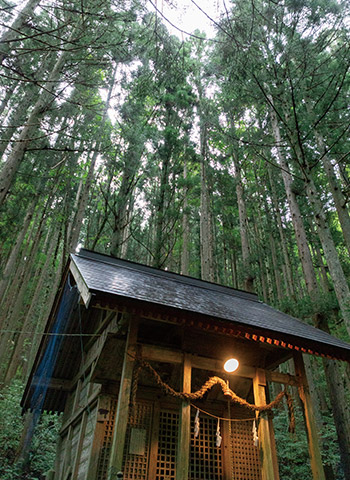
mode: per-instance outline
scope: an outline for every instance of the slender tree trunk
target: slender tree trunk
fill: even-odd
[[[162,165],[160,179],[158,199],[156,211],[155,226],[155,230],[154,257],[153,266],[157,268],[161,268],[163,266],[165,258],[164,244],[165,238],[164,232],[165,228],[165,222],[166,198],[166,193],[168,189],[169,176],[170,160],[170,155],[162,155]]]
[[[93,183],[95,167],[99,154],[99,149],[102,144],[99,138],[95,145],[95,150],[92,156],[84,186],[80,185],[81,191],[76,212],[72,224],[71,232],[69,232],[68,243],[68,251],[75,251],[78,244],[79,237],[88,201],[92,183]],[[115,65],[109,88],[100,126],[98,130],[98,135],[102,136],[108,114],[108,110],[110,106],[110,102],[114,85],[114,83],[117,71],[117,65]]]
[[[288,244],[283,225],[278,202],[275,184],[271,167],[268,163],[267,168],[271,190],[272,198],[274,209],[274,216],[275,216],[279,234],[280,239],[280,243],[283,255],[284,264],[285,272],[285,283],[287,292],[289,297],[295,299],[296,295],[293,277],[291,264],[287,246]]]
[[[43,331],[45,325],[44,323],[48,317],[51,311],[61,279],[61,272],[63,272],[66,259],[60,251],[60,244],[64,244],[60,239],[61,232],[59,230],[56,248],[51,260],[51,267],[49,266],[47,273],[48,274],[47,283],[47,296],[40,315],[40,321],[37,322],[35,326],[35,332],[28,357],[27,368],[27,372],[29,372],[33,365],[42,335],[39,333]],[[57,257],[59,257],[59,261],[57,261]]]
[[[320,248],[317,241],[315,242],[314,242],[312,246],[313,248],[314,256],[317,260],[317,265],[319,272],[319,278],[322,288],[325,293],[329,293],[332,289],[328,279],[326,267],[324,263],[322,254]]]
[[[28,259],[25,274],[22,282],[13,308],[11,313],[7,319],[7,323],[5,329],[9,331],[3,335],[0,344],[0,367],[2,371],[0,378],[3,379],[12,357],[13,352],[16,347],[19,337],[19,332],[23,328],[23,323],[21,315],[22,309],[25,309],[24,301],[30,279],[33,274],[33,267],[39,248],[42,235],[42,229],[40,228],[37,233],[31,249],[30,255]],[[12,333],[13,328],[17,333]]]
[[[184,189],[183,214],[182,221],[182,240],[181,263],[181,273],[184,275],[189,275],[189,265],[190,261],[189,254],[189,242],[190,232],[188,210],[188,190],[187,185]],[[187,175],[187,163],[185,158],[184,160],[184,167],[183,172],[184,180],[186,183]]]
[[[0,206],[3,204],[16,175],[18,169],[23,159],[26,150],[32,138],[33,133],[37,130],[41,123],[42,118],[49,108],[55,98],[55,92],[60,76],[68,55],[68,51],[63,51],[57,60],[49,76],[47,81],[38,98],[29,117],[20,134],[13,149],[9,155],[0,173]],[[73,34],[70,37],[72,40]]]
[[[281,173],[285,188],[288,203],[291,214],[299,255],[303,269],[304,277],[307,289],[312,301],[317,304],[319,296],[319,291],[316,276],[314,270],[313,263],[306,234],[300,209],[295,194],[292,188],[293,179],[281,148],[282,141],[278,124],[275,112],[271,109],[270,113],[273,132],[275,138],[279,164],[281,168]],[[271,96],[270,100],[273,101]]]
[[[3,60],[8,56],[12,48],[13,40],[18,37],[21,37],[21,33],[23,30],[25,24],[30,20],[33,15],[35,9],[39,4],[41,0],[29,0],[23,9],[19,12],[17,16],[11,25],[3,34],[0,38],[0,64],[2,64]]]
[[[42,329],[44,328],[44,322],[39,320],[44,318],[39,312],[43,310],[47,296],[49,291],[45,283],[52,262],[52,258],[57,242],[57,233],[53,235],[50,229],[47,236],[51,238],[46,254],[46,259],[44,264],[39,273],[39,278],[37,279],[35,291],[31,299],[31,302],[27,313],[21,327],[22,333],[19,334],[16,345],[13,351],[5,377],[5,384],[8,384],[15,375],[20,366],[22,371],[21,374],[23,380],[26,376],[26,374],[28,363],[27,355],[29,352],[31,344],[35,342],[36,338],[27,334],[34,329],[34,319],[36,316],[36,323],[41,325]]]
[[[241,175],[241,168],[238,159],[234,153],[233,158],[235,173],[236,194],[237,198],[239,214],[241,245],[243,265],[244,289],[250,292],[254,292],[254,277],[252,270],[250,255],[249,237],[248,230],[248,219],[244,196],[244,192]]]
[[[327,223],[325,211],[317,193],[317,191],[311,176],[307,180],[307,192],[309,200],[313,208],[316,226],[330,273],[333,283],[335,292],[346,328],[350,336],[350,290],[343,270],[339,258],[332,236]]]
[[[201,126],[200,138],[201,146],[201,163],[200,167],[201,183],[200,208],[200,241],[201,263],[201,278],[208,281],[215,282],[214,251],[214,243],[212,217],[210,207],[210,198],[207,175],[207,127],[205,124]]]
[[[17,130],[25,123],[26,119],[26,114],[36,95],[38,93],[38,89],[34,88],[23,97],[18,107],[12,111],[8,119],[8,124],[3,127],[4,128],[2,137],[0,141],[0,158],[2,158],[6,149],[10,143],[12,138]]]
[[[136,148],[131,144],[126,155],[120,188],[116,199],[114,213],[114,224],[111,242],[110,251],[113,256],[118,257],[122,255],[122,251],[126,253],[127,242],[125,243],[128,238],[131,218],[131,211],[133,203],[133,198],[135,186],[135,180],[140,166],[141,158],[138,154]],[[156,214],[156,230],[155,241],[158,246],[159,251],[159,255],[154,261],[154,265],[160,267],[162,263],[163,241],[163,222],[165,195],[165,186],[163,191],[160,185],[160,198],[159,208]],[[167,171],[162,170],[161,182],[167,182]],[[164,169],[167,170],[167,166],[164,165]]]
[[[303,269],[307,289],[315,308],[318,306],[319,292],[315,273],[303,223],[299,207],[292,189],[292,177],[289,170],[288,165],[281,150],[281,138],[275,112],[271,110],[271,116],[272,126],[276,142],[279,161],[282,171],[282,175],[284,182],[297,242],[299,254]],[[342,462],[346,479],[350,477],[350,419],[348,419],[348,410],[343,390],[339,386],[339,372],[335,372],[335,365],[329,368],[325,368],[325,372],[327,380],[338,439],[340,445]],[[315,326],[327,331],[328,327],[327,320],[323,314],[317,313],[314,317]],[[273,102],[271,96],[269,101]]]
[[[3,99],[0,104],[0,116],[1,116],[6,108],[11,97],[14,93],[17,87],[17,82],[12,82],[6,89],[6,93]],[[6,114],[5,117],[6,119]]]
[[[334,171],[334,168],[328,156],[325,152],[326,151],[324,143],[322,138],[317,131],[316,136],[318,147],[322,156],[322,161],[325,171],[327,175],[329,187],[333,197],[339,220],[342,230],[345,244],[347,248],[349,255],[350,253],[350,219],[349,212],[347,206],[347,200],[343,194],[337,178]]]
[[[231,251],[231,263],[232,279],[232,283],[234,288],[238,288],[238,284],[237,267],[237,258],[234,250],[232,253]]]
[[[314,133],[318,149],[321,156],[322,163],[328,180],[329,189],[332,195],[342,230],[345,244],[349,254],[350,254],[350,217],[347,205],[347,200],[344,196],[340,185],[335,173],[331,160],[328,155],[324,140],[320,132],[316,129],[314,129]],[[307,99],[306,104],[309,115],[312,115],[312,108],[310,103]]]
[[[23,241],[33,217],[34,209],[37,197],[29,206],[26,216],[24,220],[23,225],[17,238],[14,246],[7,261],[4,269],[1,276],[0,285],[0,300],[2,300],[11,279],[11,277],[14,272],[16,261],[17,263],[19,253],[22,246]]]

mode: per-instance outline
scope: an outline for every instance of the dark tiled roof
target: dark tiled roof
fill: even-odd
[[[165,271],[118,259],[82,249],[79,254],[73,254],[71,257],[79,271],[88,289],[93,293],[103,293],[169,307],[184,311],[208,316],[220,320],[228,321],[251,328],[274,333],[280,338],[284,336],[298,340],[305,346],[305,341],[311,341],[314,349],[316,343],[321,352],[328,353],[336,357],[350,359],[350,345],[322,331],[304,323],[291,316],[278,311],[259,301],[256,295]]]

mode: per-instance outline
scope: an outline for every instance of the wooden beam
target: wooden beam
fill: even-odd
[[[299,395],[303,405],[306,427],[311,467],[314,480],[325,480],[325,475],[322,462],[321,451],[320,453],[318,434],[312,404],[309,391],[303,358],[301,353],[294,353],[295,372],[300,381],[298,391],[299,391]]]
[[[274,382],[277,383],[290,385],[297,386],[299,385],[299,382],[297,378],[293,375],[289,374],[285,374],[275,371],[265,370],[266,376],[266,380],[270,382]]]
[[[279,480],[278,470],[276,473],[275,467],[277,460],[273,458],[275,451],[274,445],[272,447],[271,441],[273,437],[270,431],[271,425],[266,413],[260,414],[259,429],[258,435],[259,437],[259,443],[261,454],[261,466],[262,480]],[[266,380],[265,371],[261,369],[256,369],[256,374],[253,379],[253,386],[255,405],[266,405],[266,394],[265,390],[266,386]]]
[[[183,401],[180,408],[179,424],[178,449],[176,469],[176,480],[183,480],[188,479],[190,446],[190,418],[191,408],[189,402]],[[183,375],[182,392],[191,392],[191,363],[189,355],[184,354],[183,361]]]
[[[145,360],[159,362],[178,364],[182,363],[183,357],[181,352],[179,351],[163,347],[159,347],[152,345],[148,345],[142,344],[141,347],[142,356]],[[224,372],[222,360],[214,359],[197,355],[189,355],[191,362],[192,368],[196,368],[204,370],[214,371],[222,373]],[[278,383],[285,384],[298,385],[298,380],[292,375],[273,371],[265,370],[267,380]],[[230,375],[240,377],[253,379],[255,376],[256,368],[245,365],[240,365],[238,369]]]
[[[148,361],[152,361],[159,362],[175,364],[181,364],[183,361],[183,356],[182,352],[167,348],[159,347],[152,345],[148,345],[142,344],[140,346],[142,358]]]
[[[34,378],[31,384],[33,386],[38,386],[38,385],[42,386],[46,386],[50,389],[56,389],[66,391],[70,391],[73,387],[74,383],[70,380],[64,379],[54,378],[54,377],[47,380],[47,382],[43,383],[38,377],[34,377]]]
[[[92,295],[87,286],[77,267],[73,261],[70,262],[70,266],[69,268],[73,276],[76,283],[81,296],[84,302],[86,308],[88,308]]]
[[[138,327],[138,323],[136,319],[130,316],[129,321],[128,335],[126,343],[122,373],[118,398],[116,416],[114,429],[109,467],[109,480],[115,480],[117,473],[122,470],[124,446],[128,420],[132,382],[132,378],[136,354],[136,347]]]

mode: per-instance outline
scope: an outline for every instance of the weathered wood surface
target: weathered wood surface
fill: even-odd
[[[300,381],[298,391],[299,391],[299,395],[303,405],[308,441],[311,468],[314,480],[325,480],[325,475],[323,467],[321,454],[319,445],[319,441],[316,423],[309,391],[308,386],[303,358],[301,353],[295,353],[294,356],[295,372]]]
[[[278,469],[276,472],[275,466],[277,463],[277,459],[272,458],[275,454],[275,449],[272,443],[272,435],[271,431],[272,425],[269,421],[266,414],[261,414],[260,416],[258,436],[259,434],[259,443],[261,454],[261,466],[262,480],[279,480]],[[266,386],[266,378],[265,371],[261,369],[256,369],[256,374],[253,380],[253,387],[255,404],[260,405],[266,405],[266,394],[265,390]]]
[[[176,469],[176,480],[188,479],[189,463],[190,435],[191,427],[190,423],[191,419],[191,408],[189,402],[183,401],[180,406],[179,425],[178,447]],[[183,358],[183,373],[182,386],[183,392],[191,392],[191,363],[190,356],[184,353]]]
[[[152,345],[146,345],[141,345],[141,353],[143,358],[148,361],[162,362],[167,363],[181,364],[183,359],[183,355],[181,351],[171,349],[163,347],[159,347]],[[206,370],[224,373],[223,361],[196,355],[188,355],[191,362],[192,368],[196,368]],[[292,375],[268,370],[264,370],[266,375],[267,380],[283,384],[298,385],[298,380]],[[253,379],[255,376],[256,368],[244,365],[240,365],[238,369],[230,375],[240,377],[249,378]]]
[[[122,470],[123,456],[128,419],[130,399],[132,383],[132,378],[136,355],[136,345],[137,339],[138,323],[135,318],[130,317],[129,322],[128,338],[127,338],[120,388],[118,398],[116,417],[114,430],[109,468],[109,479],[114,480],[118,472]]]
[[[70,270],[78,287],[78,289],[83,300],[86,308],[88,308],[92,295],[89,290],[83,278],[78,269],[73,261],[71,261],[70,264]]]

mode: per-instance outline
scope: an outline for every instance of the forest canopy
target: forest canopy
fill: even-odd
[[[207,39],[205,32],[171,35],[163,11],[156,3],[137,0],[29,0],[23,5],[19,1],[0,0],[1,15],[0,30],[0,373],[4,401],[12,384],[16,393],[28,375],[69,253],[81,247],[257,293],[262,301],[348,341],[350,337],[350,223],[349,208],[350,190],[349,93],[350,39],[349,2],[338,0],[243,0],[219,2],[222,13],[213,23],[216,36]],[[309,369],[324,445],[339,441],[340,454],[323,452],[338,478],[350,478],[350,455],[349,368],[327,359],[320,363],[310,359]],[[325,439],[324,425],[331,425],[332,439]],[[181,1],[163,1],[175,8],[181,8]],[[8,459],[9,465],[16,460],[12,452]]]

